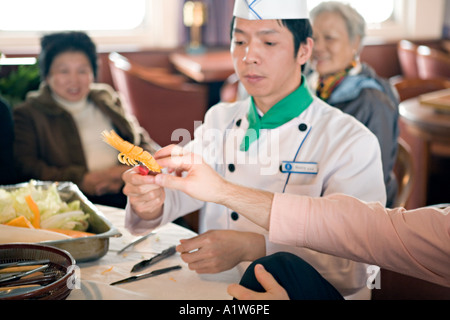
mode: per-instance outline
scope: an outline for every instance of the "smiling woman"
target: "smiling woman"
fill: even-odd
[[[100,133],[103,129],[110,130],[115,129],[124,139],[151,151],[149,134],[143,130],[134,119],[125,113],[122,102],[116,92],[109,85],[93,82],[97,71],[97,54],[95,44],[86,33],[79,31],[57,32],[46,35],[41,39],[41,52],[39,56],[40,75],[43,82],[37,91],[30,92],[24,102],[15,106],[13,112],[15,134],[14,145],[14,154],[17,171],[21,181],[26,181],[31,179],[43,181],[70,181],[78,185],[81,190],[93,203],[124,207],[127,200],[121,191],[122,185],[121,174],[128,169],[117,161],[117,153],[101,141]]]

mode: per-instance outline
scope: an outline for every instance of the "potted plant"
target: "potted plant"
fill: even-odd
[[[10,72],[5,76],[0,79],[0,94],[10,105],[12,107],[25,100],[26,96],[29,91],[38,90],[40,83],[40,74],[38,65],[37,63],[32,65],[20,65],[14,70]]]

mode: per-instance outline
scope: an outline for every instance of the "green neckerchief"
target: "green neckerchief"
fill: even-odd
[[[241,151],[248,151],[250,145],[260,137],[260,129],[273,129],[278,127],[299,116],[302,112],[306,110],[313,101],[313,97],[306,84],[306,80],[304,76],[302,76],[302,84],[293,92],[274,105],[272,108],[261,117],[259,115],[252,96],[250,100],[250,107],[248,116],[249,127],[242,141],[240,148]]]

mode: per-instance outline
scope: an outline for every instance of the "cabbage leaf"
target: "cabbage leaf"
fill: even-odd
[[[0,189],[0,223],[4,224],[21,215],[32,221],[34,216],[25,199],[26,196],[30,195],[39,208],[40,216],[40,222],[41,228],[46,228],[66,229],[82,231],[86,231],[88,227],[88,222],[89,214],[85,213],[81,208],[81,204],[79,200],[75,200],[68,203],[62,200],[58,192],[56,183],[51,184],[48,188],[41,186],[37,186],[32,179],[29,183],[22,187],[11,191]]]

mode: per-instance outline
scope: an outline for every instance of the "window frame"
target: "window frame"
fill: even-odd
[[[168,23],[167,19],[163,19],[167,12],[175,19],[181,19],[181,13],[178,9],[179,5],[179,0],[146,0],[146,12],[142,23],[134,29],[130,30],[86,30],[96,44],[99,52],[107,52],[113,50],[139,50],[147,48],[172,48],[178,46],[179,39],[178,30],[178,26],[172,23]],[[0,30],[0,52],[7,54],[37,54],[39,50],[39,39],[45,34],[54,31],[4,31]],[[159,31],[164,29],[164,33]]]
[[[76,3],[66,2],[62,2],[59,0],[42,0],[38,1],[28,0],[15,0],[15,2],[11,1],[0,11],[0,31],[6,32],[15,31],[21,32],[40,31],[44,31],[55,32],[63,30],[131,30],[135,29],[141,25],[146,16],[145,10],[148,3],[146,0],[134,0],[134,6],[124,6],[124,0],[97,0],[92,3],[92,0],[80,0]],[[131,17],[123,14],[130,11],[138,16]],[[52,10],[47,10],[53,6],[56,7]],[[42,8],[42,13],[36,14]],[[105,26],[110,27],[110,29],[106,29]],[[136,18],[142,19],[139,22]],[[103,16],[103,20],[98,18]],[[71,5],[71,9],[67,8]]]
[[[393,2],[393,11],[390,15],[386,20],[379,23],[370,23],[368,22],[367,24],[369,27],[373,25],[378,25],[383,24],[388,22],[388,20],[393,18],[394,15],[395,17],[396,3],[399,1],[397,0],[391,0],[389,1]],[[314,4],[317,5],[322,2],[325,2],[322,0],[308,0],[308,9],[311,10],[316,6],[310,6],[310,5],[309,1],[313,1],[317,3]],[[356,6],[354,6],[350,1],[352,0],[346,0],[348,1],[342,0],[343,1],[337,0],[338,2],[349,3],[355,8],[357,9]],[[366,18],[368,17],[365,17],[366,21],[370,21]],[[364,16],[361,12],[360,13]],[[357,1],[360,2],[359,0]]]

